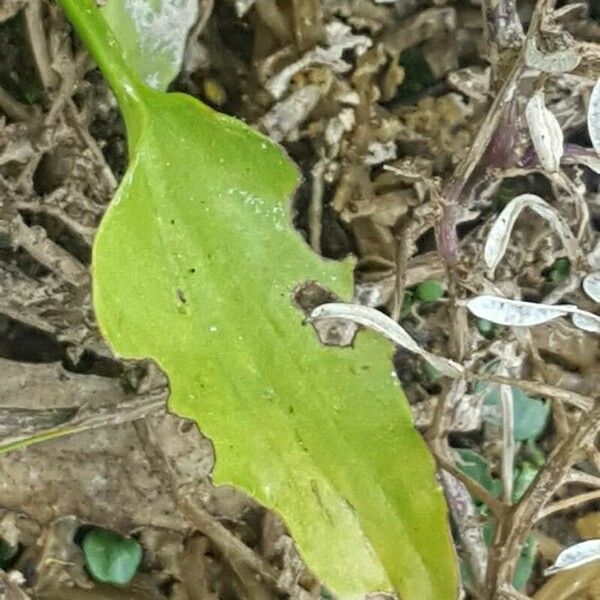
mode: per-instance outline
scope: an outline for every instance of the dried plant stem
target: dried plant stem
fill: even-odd
[[[218,519],[203,508],[190,492],[189,482],[179,481],[178,475],[170,465],[170,459],[159,444],[160,435],[155,431],[151,420],[145,420],[136,424],[137,431],[148,459],[159,474],[164,485],[171,495],[181,511],[197,529],[211,541],[244,585],[244,596],[251,600],[266,600],[264,583],[289,597],[302,597],[299,592],[297,582],[292,582],[288,587],[279,582],[277,570],[218,521]]]
[[[166,390],[162,390],[155,393],[135,397],[129,401],[123,402],[115,406],[111,405],[91,409],[85,406],[77,411],[64,422],[56,426],[49,424],[50,411],[27,411],[31,422],[29,427],[20,429],[16,432],[4,435],[0,439],[0,445],[3,451],[14,449],[60,437],[109,426],[114,426],[143,419],[152,414],[156,414],[165,411],[165,402]],[[7,413],[6,418],[14,419],[16,409],[10,409]],[[36,412],[40,413],[36,419]]]
[[[594,487],[600,488],[600,477],[592,475],[588,473],[574,469],[568,474],[568,475],[563,482],[563,484],[573,483],[577,483]]]
[[[309,233],[310,245],[317,254],[321,254],[322,221],[323,211],[324,174],[326,163],[325,159],[321,157],[314,166],[311,173],[312,179],[312,189],[311,200],[309,210]]]
[[[521,77],[525,70],[525,43],[522,49],[486,115],[467,153],[458,165],[441,194],[442,216],[438,224],[438,249],[441,255],[450,266],[457,261],[455,222],[456,208],[463,190],[474,170],[480,162],[496,130],[505,111],[509,106],[513,99]],[[538,0],[531,19],[527,39],[532,39],[537,35],[543,14],[554,4],[554,0]]]
[[[17,121],[28,121],[31,117],[28,107],[19,102],[1,87],[0,88],[0,111],[4,112],[10,118]]]
[[[551,453],[545,467],[539,474],[518,504],[496,519],[495,536],[490,552],[486,584],[487,591],[491,600],[497,600],[502,597],[499,591],[509,585],[513,577],[520,550],[531,527],[560,484],[569,473],[574,463],[580,455],[582,449],[594,441],[600,429],[600,405],[590,413],[581,417],[571,436],[561,441]]]
[[[53,90],[58,83],[58,76],[52,68],[49,54],[44,26],[45,20],[43,16],[42,4],[41,0],[30,0],[27,4],[25,10],[25,18],[28,36],[38,73],[46,91]]]
[[[492,495],[478,483],[465,474],[447,459],[436,454],[435,457],[439,467],[461,482],[474,497],[486,504],[491,511],[497,515],[502,515],[507,512],[508,507],[502,502]]]
[[[500,387],[500,396],[502,416],[502,440],[503,448],[502,453],[501,476],[503,490],[504,500],[507,504],[511,504],[512,500],[513,486],[513,467],[515,452],[514,429],[514,417],[512,389],[509,385],[503,384]]]
[[[399,321],[404,299],[404,294],[406,283],[406,273],[408,265],[409,255],[412,243],[410,232],[410,227],[405,226],[395,235],[395,282],[392,300],[391,316],[394,321]]]
[[[474,380],[502,384],[506,384],[519,387],[524,391],[530,394],[551,398],[571,405],[583,411],[588,412],[594,407],[594,398],[582,395],[547,384],[539,382],[518,379],[497,375],[489,375],[469,374],[469,377]]]
[[[583,493],[554,503],[541,510],[537,518],[539,520],[540,520],[554,513],[574,508],[582,504],[593,500],[600,499],[600,490],[594,490],[594,491]]]
[[[483,585],[487,564],[487,548],[484,541],[479,512],[465,484],[446,471],[442,470],[441,479],[452,518],[455,524],[471,570],[478,585]]]

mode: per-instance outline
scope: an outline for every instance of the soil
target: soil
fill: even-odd
[[[357,255],[355,302],[380,309],[400,323],[423,349],[463,365],[466,376],[451,381],[409,350],[398,348],[395,365],[419,427],[438,461],[463,571],[463,598],[600,598],[600,563],[547,577],[542,574],[562,549],[589,538],[599,538],[600,458],[595,443],[600,417],[596,392],[600,379],[597,323],[585,329],[566,317],[529,327],[494,324],[495,312],[477,319],[465,302],[486,294],[547,305],[570,304],[596,315],[599,297],[585,292],[584,281],[600,269],[600,163],[586,124],[591,92],[600,74],[600,7],[597,2],[415,0],[200,0],[199,20],[189,37],[181,72],[170,88],[194,95],[215,108],[241,118],[281,143],[303,172],[303,182],[294,199],[295,225],[316,252],[333,259]],[[212,486],[213,445],[193,425],[166,412],[167,381],[154,364],[116,359],[96,327],[91,302],[89,269],[93,236],[127,163],[124,128],[111,92],[53,0],[0,0],[0,444],[12,449],[0,456],[0,541],[16,550],[6,561],[0,552],[0,596],[9,600],[167,600],[313,600],[332,597],[303,564],[280,520],[237,490]],[[95,582],[84,563],[80,539],[94,526],[139,539],[144,551],[142,566],[129,585],[116,586]],[[529,196],[494,269],[489,267],[490,231],[500,212],[521,194],[535,194],[548,208],[538,210]],[[535,428],[536,417],[518,412],[514,388],[522,388],[528,402],[543,399],[549,414],[532,437],[510,441],[517,426]],[[488,474],[463,473],[459,449],[478,453]],[[509,491],[529,468],[538,478],[517,497]],[[496,518],[495,540],[484,540],[484,523]],[[533,118],[526,107],[541,89],[545,92]],[[501,427],[509,404],[520,422]],[[502,390],[494,409],[486,385]],[[318,60],[310,57],[316,46],[326,49]]]

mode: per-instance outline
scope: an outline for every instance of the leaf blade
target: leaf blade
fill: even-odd
[[[241,486],[267,506],[282,514],[309,565],[333,588],[346,597],[378,589],[397,589],[408,598],[455,598],[455,567],[442,494],[435,481],[433,464],[419,435],[412,428],[409,411],[391,371],[389,345],[371,335],[362,335],[353,351],[321,347],[308,327],[303,327],[289,297],[297,282],[315,277],[345,297],[351,293],[351,265],[321,262],[290,228],[286,199],[296,182],[296,172],[275,145],[236,121],[214,113],[186,96],[148,93],[146,101],[153,112],[135,150],[132,166],[97,235],[93,258],[95,307],[103,330],[119,354],[130,357],[152,357],[167,371],[171,385],[170,407],[180,415],[193,418],[216,445],[216,481]],[[187,158],[180,165],[173,157],[174,151]]]

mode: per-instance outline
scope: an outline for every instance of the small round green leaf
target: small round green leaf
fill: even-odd
[[[476,324],[477,328],[481,335],[487,338],[491,338],[495,336],[498,331],[502,329],[502,326],[491,322],[485,319],[477,319]]]
[[[514,439],[517,441],[524,441],[538,438],[544,430],[549,416],[550,410],[548,403],[542,400],[530,397],[518,387],[512,387],[513,399],[514,425]],[[499,407],[499,390],[498,386],[491,386],[491,391],[487,395],[484,402],[487,407]],[[495,425],[499,425],[500,421],[499,417],[492,416],[483,418]]]
[[[570,262],[567,258],[561,257],[563,258],[558,258],[548,270],[546,273],[546,280],[556,283],[560,283],[566,280],[569,275],[570,271]]]
[[[500,487],[499,481],[492,477],[486,459],[475,451],[468,449],[459,449],[460,460],[458,467],[467,475],[474,480],[495,496],[499,495]]]
[[[142,558],[142,550],[138,541],[132,538],[125,538],[113,532],[97,528],[89,531],[85,536],[82,543],[87,569],[96,580],[107,583],[125,585],[134,577]]]
[[[441,282],[437,280],[428,280],[419,284],[416,289],[416,294],[419,299],[424,302],[436,302],[444,295],[444,288]]]
[[[513,488],[513,502],[515,503],[519,501],[539,472],[539,468],[527,461],[523,461],[515,470]]]

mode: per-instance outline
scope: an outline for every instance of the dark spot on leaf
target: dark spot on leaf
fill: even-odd
[[[186,297],[183,291],[179,289],[177,289],[176,292],[178,300],[182,303],[185,304],[187,301]]]

